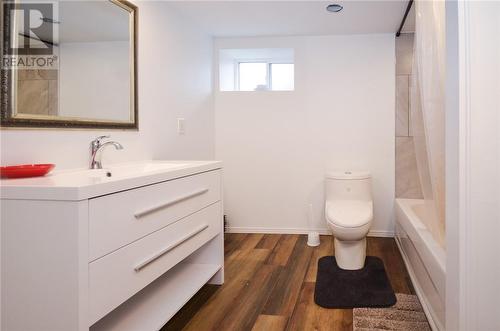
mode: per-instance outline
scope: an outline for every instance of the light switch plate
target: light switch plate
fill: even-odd
[[[178,118],[177,121],[177,130],[179,135],[184,135],[185,133],[185,119],[183,118]]]

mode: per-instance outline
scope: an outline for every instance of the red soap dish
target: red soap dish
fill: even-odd
[[[0,167],[0,177],[5,178],[19,178],[36,177],[43,176],[50,172],[55,166],[55,164],[28,164],[26,165],[21,165]]]

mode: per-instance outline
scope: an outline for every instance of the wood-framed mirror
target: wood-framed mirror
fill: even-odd
[[[122,0],[78,1],[34,1],[16,0],[2,3],[3,30],[2,39],[1,98],[1,128],[17,127],[40,128],[138,129],[137,68],[137,7],[128,1]]]

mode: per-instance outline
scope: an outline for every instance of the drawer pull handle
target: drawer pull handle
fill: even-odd
[[[147,215],[168,207],[175,204],[183,201],[203,194],[209,191],[209,189],[205,188],[176,198],[167,202],[161,204],[147,209],[136,213],[134,214],[135,218],[140,218]]]
[[[203,225],[196,230],[188,234],[181,238],[176,242],[172,244],[171,244],[162,250],[141,263],[134,268],[135,271],[138,272],[146,266],[153,262],[162,256],[175,248],[208,228],[210,226],[208,225]]]

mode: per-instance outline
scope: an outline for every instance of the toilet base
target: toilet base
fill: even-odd
[[[366,238],[356,241],[341,241],[335,238],[334,240],[335,256],[336,261],[338,266],[342,269],[349,270],[357,270],[363,268],[365,263],[366,253]]]

